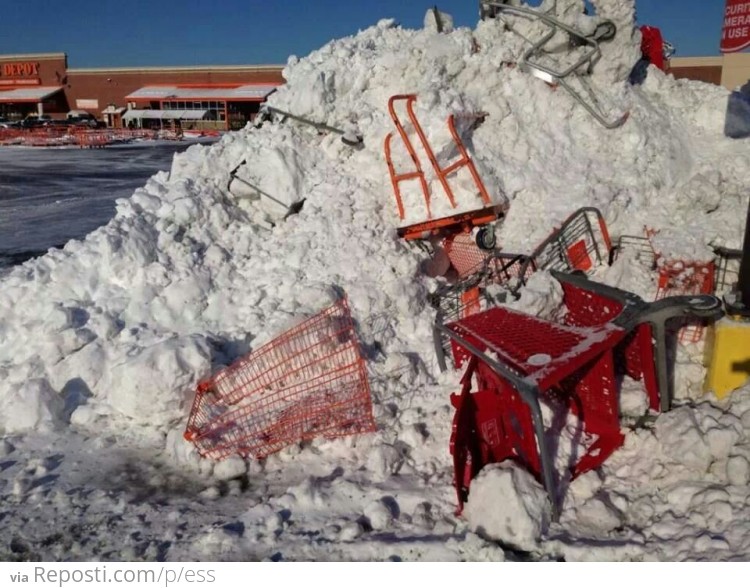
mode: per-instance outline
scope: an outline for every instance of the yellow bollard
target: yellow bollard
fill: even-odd
[[[710,327],[705,347],[706,353],[706,363],[708,370],[704,384],[704,393],[713,392],[720,400],[732,391],[744,385],[750,378],[750,319],[732,316],[727,316]]]

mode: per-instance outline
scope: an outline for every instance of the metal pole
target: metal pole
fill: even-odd
[[[746,312],[750,310],[750,203],[749,201],[745,230],[743,250],[738,279],[738,290],[739,298]]]
[[[654,346],[654,357],[657,379],[658,390],[660,401],[660,408],[661,412],[667,412],[671,409],[671,405],[673,397],[672,382],[670,375],[668,366],[667,339],[665,321],[663,320],[655,321],[651,323]]]
[[[552,520],[558,522],[561,514],[557,489],[555,482],[554,468],[545,437],[545,432],[543,418],[540,405],[538,398],[532,403],[527,403],[531,411],[533,424],[537,441],[542,469],[542,474],[545,488],[547,491],[552,511]]]

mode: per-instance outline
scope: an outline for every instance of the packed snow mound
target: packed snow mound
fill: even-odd
[[[24,432],[28,430],[34,430],[46,432],[56,429],[62,422],[63,402],[61,398],[45,379],[36,378],[10,388],[5,396],[0,401],[5,424],[4,429],[6,433]]]
[[[519,550],[530,552],[537,550],[540,540],[547,529],[551,518],[550,506],[547,493],[529,472],[512,463],[512,462],[486,466],[472,482],[469,498],[465,508],[465,516],[471,528],[481,535]]]
[[[643,559],[656,561],[694,559],[709,561],[727,560],[747,551],[750,545],[746,526],[740,522],[747,511],[750,440],[747,433],[750,422],[750,387],[745,387],[718,404],[705,400],[694,406],[682,406],[660,417],[652,429],[640,429],[628,435],[624,446],[612,455],[599,472],[590,472],[573,481],[567,494],[561,522],[564,527],[574,527],[581,542],[577,545],[560,539],[552,541],[566,559],[584,560]],[[609,537],[618,539],[592,550],[586,538]]]
[[[192,147],[175,158],[171,171],[157,174],[128,199],[118,201],[115,219],[89,236],[14,269],[0,283],[0,428],[4,433],[71,427],[88,435],[130,437],[165,449],[174,461],[202,468],[193,450],[180,438],[196,382],[324,307],[341,291],[347,294],[368,361],[379,433],[359,439],[288,448],[262,466],[274,475],[294,463],[322,464],[315,498],[300,484],[268,500],[279,511],[304,503],[308,509],[342,505],[329,535],[337,541],[355,541],[367,527],[348,515],[352,509],[383,530],[424,521],[430,511],[414,497],[432,490],[433,507],[447,517],[453,505],[447,449],[451,414],[447,395],[456,389],[455,374],[438,375],[432,340],[433,311],[426,299],[437,283],[418,271],[427,254],[395,237],[399,220],[383,151],[383,138],[394,129],[387,107],[390,95],[415,93],[417,116],[440,159],[454,155],[445,124],[449,114],[486,112],[486,120],[477,127],[460,129],[492,199],[509,207],[497,240],[506,251],[529,252],[562,220],[582,205],[601,208],[613,234],[641,234],[645,227],[664,232],[665,254],[704,251],[708,244],[740,245],[749,189],[750,148],[722,136],[728,91],[696,82],[677,81],[652,67],[643,86],[631,87],[623,81],[639,53],[633,0],[599,0],[596,18],[612,18],[618,25],[618,38],[602,45],[603,57],[591,78],[595,90],[610,112],[630,111],[628,123],[615,130],[604,130],[574,99],[513,67],[527,45],[497,19],[439,34],[434,27],[410,31],[387,19],[353,36],[333,41],[303,59],[291,58],[283,72],[288,83],[269,98],[270,105],[340,128],[357,128],[364,137],[364,149],[353,151],[335,135],[324,136],[292,122],[269,124],[226,135],[213,147]],[[655,477],[671,484],[658,459],[677,460],[687,481],[700,481],[707,471],[720,483],[747,477],[747,440],[721,431],[746,420],[746,400],[719,413],[692,425],[686,412],[677,412],[653,433],[628,434],[622,471],[637,471],[638,485]],[[606,500],[585,488],[578,503],[574,481],[569,512],[585,511],[597,538],[620,529],[620,520],[651,527],[669,512],[667,506],[651,507],[662,489],[657,480],[640,494],[626,474],[604,467],[613,480]],[[305,202],[299,213],[270,228],[256,223],[258,200],[229,192],[230,173],[242,165],[242,175],[282,202]],[[401,519],[389,501],[362,488],[410,474],[422,485],[403,502]],[[538,276],[524,303],[541,315],[559,302],[559,291],[546,276]],[[683,557],[696,556],[704,544],[686,545],[666,523],[649,537],[673,537]],[[623,531],[626,550],[612,554],[619,558],[648,556],[635,531]],[[558,1],[559,16],[583,26],[582,1]],[[539,534],[531,519],[519,528],[509,525],[523,549],[530,548]],[[276,534],[285,524],[263,504],[254,520],[268,520]],[[330,474],[340,461],[366,479]],[[219,479],[242,472],[237,463],[219,468]],[[326,517],[310,515],[305,521],[315,530],[328,524]],[[428,528],[436,534],[456,531],[439,519]],[[587,557],[564,541],[559,549],[570,558]],[[621,489],[649,505],[621,504]],[[429,177],[435,202],[444,199],[439,184]],[[631,275],[621,263],[618,278],[627,289]],[[750,554],[750,547],[738,539],[731,549]],[[695,501],[705,513],[711,500],[703,495]],[[417,215],[423,203],[415,198],[410,213]],[[739,498],[729,505],[742,515]]]

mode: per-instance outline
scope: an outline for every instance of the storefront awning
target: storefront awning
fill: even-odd
[[[34,87],[16,88],[10,90],[0,90],[0,103],[38,102],[42,102],[54,94],[62,90],[63,86],[38,86]]]
[[[144,86],[126,97],[127,100],[207,100],[238,101],[247,100],[262,101],[276,89],[276,85],[266,84],[255,84],[233,87],[190,87],[168,86]]]
[[[134,119],[149,120],[202,120],[207,114],[208,110],[167,110],[145,109],[130,109],[122,117],[123,121]]]

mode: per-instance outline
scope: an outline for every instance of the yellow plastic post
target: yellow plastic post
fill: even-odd
[[[705,348],[706,349],[708,370],[704,386],[704,393],[713,392],[720,399],[725,397],[732,391],[744,385],[750,378],[750,320],[731,316],[727,316],[714,324],[709,330]]]

